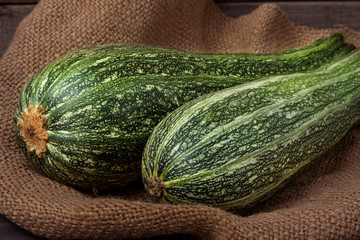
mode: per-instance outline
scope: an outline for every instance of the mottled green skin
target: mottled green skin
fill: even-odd
[[[46,112],[48,136],[47,150],[40,159],[33,153],[26,153],[33,164],[38,170],[50,177],[68,184],[84,188],[108,188],[123,185],[141,176],[141,155],[147,139],[155,125],[168,113],[187,102],[201,95],[270,75],[275,75],[293,72],[313,70],[325,62],[338,58],[352,50],[353,46],[345,44],[340,33],[329,39],[318,40],[312,45],[275,54],[212,54],[190,53],[173,50],[139,45],[112,45],[93,47],[77,50],[54,61],[45,67],[30,79],[22,89],[14,117],[15,125],[21,118],[21,112],[26,111],[30,103],[36,107],[41,105]],[[19,140],[21,146],[26,150],[23,142]]]
[[[266,78],[205,95],[186,104],[171,113],[157,125],[146,146],[142,162],[142,172],[145,189],[151,176],[156,176],[163,180],[165,186],[164,195],[160,202],[181,203],[197,203],[215,206],[226,209],[243,209],[263,201],[341,139],[360,118],[360,48],[339,61],[326,65],[311,73],[302,73]]]

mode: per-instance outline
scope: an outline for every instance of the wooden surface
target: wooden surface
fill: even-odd
[[[360,31],[360,23],[359,19],[360,11],[360,1],[271,1],[280,6],[291,21],[298,25],[306,25],[321,28],[327,28],[332,27],[336,24],[342,24],[350,28]],[[0,0],[0,57],[2,56],[10,43],[17,26],[24,17],[30,13],[36,4],[37,0]],[[216,3],[225,14],[234,18],[246,14],[250,13],[258,7],[259,5],[264,3],[264,1],[259,1],[251,2],[247,1],[225,0],[215,0]]]
[[[360,31],[360,1],[298,1],[290,2],[272,1],[273,3],[278,4],[292,22],[298,25],[306,25],[321,28],[325,28],[332,27],[336,24],[342,24],[355,30]],[[17,27],[21,20],[32,11],[36,4],[37,0],[0,0],[0,57],[3,55],[11,41]],[[225,14],[232,17],[237,17],[251,12],[265,1],[259,1],[251,2],[247,1],[225,0],[215,0],[216,3]],[[6,219],[4,216],[0,215],[0,240],[36,240],[40,239],[20,228]],[[189,239],[185,236],[175,236],[177,237],[153,238],[149,240],[162,239]]]
[[[35,5],[33,4],[18,5],[12,4],[7,4],[5,5],[0,5],[0,57],[1,57],[3,53],[4,53],[11,41],[15,32],[16,28],[22,19],[32,11]]]
[[[276,2],[272,1],[281,8],[291,21],[298,25],[306,25],[318,28],[330,28],[337,24],[343,24],[352,29],[360,31],[360,1],[310,1],[300,2],[282,1]],[[233,2],[235,1],[226,2],[218,0],[217,4],[227,16],[236,17],[249,13],[258,7],[258,6],[264,2]]]

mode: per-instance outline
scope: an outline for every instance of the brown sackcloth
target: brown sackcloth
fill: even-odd
[[[148,237],[157,235],[185,233],[208,239],[360,239],[360,128],[356,127],[333,149],[310,169],[245,217],[211,207],[158,205],[150,202],[139,183],[118,191],[97,196],[80,192],[35,173],[26,163],[24,158],[15,144],[12,117],[20,89],[26,80],[44,65],[59,56],[77,48],[92,45],[119,42],[133,42],[165,46],[192,51],[227,52],[272,52],[308,44],[320,37],[327,37],[335,31],[343,30],[349,42],[360,45],[360,33],[341,27],[320,30],[292,24],[276,5],[264,4],[250,14],[234,19],[224,16],[211,0],[116,0],[108,1],[42,0],[21,23],[10,46],[0,62],[1,93],[0,98],[0,129],[1,135],[0,158],[0,213],[23,228],[39,236],[55,239],[122,239]]]

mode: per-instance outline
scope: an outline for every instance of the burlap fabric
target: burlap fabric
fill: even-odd
[[[0,62],[1,93],[0,98],[1,134],[0,159],[0,213],[23,228],[39,236],[55,239],[123,239],[182,233],[209,239],[360,239],[360,128],[356,127],[333,149],[310,169],[266,202],[245,216],[238,215],[210,207],[157,205],[148,200],[140,182],[113,193],[105,193],[98,196],[80,192],[39,175],[29,168],[14,141],[12,114],[21,87],[28,78],[48,62],[63,54],[79,47],[116,42],[134,42],[172,47],[192,51],[229,52],[271,52],[308,44],[319,37],[326,37],[338,30],[344,31],[349,42],[360,45],[360,34],[343,27],[321,30],[292,24],[275,4],[263,4],[251,14],[234,19],[224,16],[211,0],[150,0],[74,1],[42,0],[19,26],[12,43]]]

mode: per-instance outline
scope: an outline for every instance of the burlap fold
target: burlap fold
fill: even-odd
[[[360,128],[356,127],[332,150],[318,161],[312,168],[246,216],[237,215],[214,208],[199,206],[174,206],[153,204],[146,196],[139,182],[118,191],[95,196],[81,192],[48,179],[36,173],[29,167],[15,143],[12,118],[13,112],[21,87],[28,78],[47,63],[59,56],[77,48],[92,45],[119,42],[132,42],[171,47],[191,51],[214,52],[272,52],[308,44],[320,37],[326,37],[336,31],[343,30],[349,42],[360,45],[360,34],[344,27],[320,30],[292,24],[275,4],[264,4],[250,14],[234,19],[224,16],[211,0],[124,0],[100,1],[42,0],[30,15],[22,21],[8,50],[0,61],[0,79],[1,83],[0,104],[0,131],[2,135],[0,150],[0,213],[23,228],[39,236],[55,239],[124,239],[183,233],[209,239],[358,239],[360,235]]]

